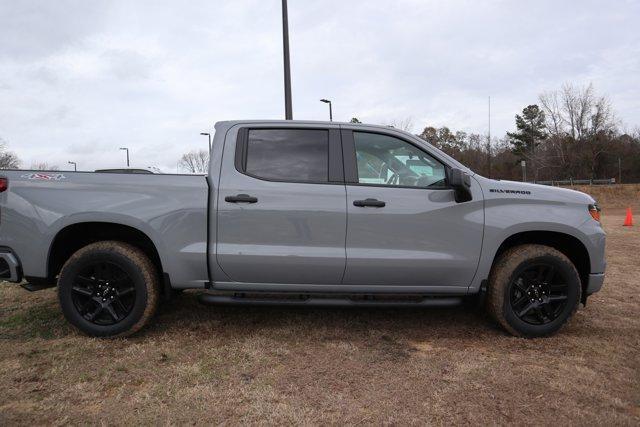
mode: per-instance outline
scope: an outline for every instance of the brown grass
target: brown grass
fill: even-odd
[[[640,184],[623,184],[622,185],[598,186],[578,185],[580,186],[567,187],[575,190],[584,192],[591,195],[601,206],[610,209],[624,208],[631,207],[637,210],[640,206]]]
[[[132,338],[111,340],[86,338],[67,326],[57,306],[54,289],[29,294],[16,285],[0,285],[0,424],[172,423],[339,424],[443,424],[453,423],[508,424],[614,424],[639,425],[640,415],[640,228],[621,227],[622,213],[610,211],[604,218],[608,236],[608,274],[603,292],[593,296],[559,335],[547,339],[528,340],[510,337],[482,314],[464,309],[428,310],[253,308],[242,307],[208,308],[197,303],[195,294],[188,293],[161,309],[152,326]]]

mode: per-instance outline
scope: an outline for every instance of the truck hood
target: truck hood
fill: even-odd
[[[482,187],[486,198],[501,197],[530,197],[534,199],[562,202],[591,204],[596,202],[590,195],[579,191],[563,188],[515,181],[499,180],[495,180],[482,177],[482,179],[476,175],[476,179],[480,181]]]

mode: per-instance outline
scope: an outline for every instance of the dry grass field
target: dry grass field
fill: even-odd
[[[151,326],[131,339],[103,340],[84,337],[67,325],[56,304],[55,288],[31,294],[10,283],[0,285],[0,424],[167,424],[251,423],[262,424],[442,424],[455,423],[506,424],[640,425],[640,225],[622,228],[623,210],[604,208],[603,219],[608,235],[608,273],[603,291],[593,296],[561,333],[547,339],[527,340],[510,337],[480,312],[467,309],[325,309],[210,307],[198,305],[195,293],[186,293],[162,309]]]

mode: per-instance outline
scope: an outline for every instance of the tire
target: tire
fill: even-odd
[[[498,258],[491,271],[486,303],[488,311],[501,326],[514,336],[532,338],[552,335],[562,328],[578,309],[581,296],[581,283],[579,275],[574,265],[564,254],[553,248],[544,245],[528,244],[510,248]]]
[[[123,242],[113,241],[101,241],[84,247],[74,253],[64,265],[58,278],[58,295],[63,314],[68,321],[85,334],[96,337],[121,337],[133,334],[145,326],[155,313],[160,299],[160,289],[157,271],[150,259],[138,248]]]

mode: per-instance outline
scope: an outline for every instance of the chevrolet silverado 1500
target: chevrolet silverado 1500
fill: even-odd
[[[377,306],[448,306],[476,297],[506,330],[518,336],[533,337],[554,334],[603,283],[605,234],[599,223],[599,208],[590,196],[576,191],[482,177],[414,135],[388,127],[329,122],[281,121],[231,121],[216,123],[208,175],[180,175],[21,171],[0,172],[0,278],[34,289],[57,286],[61,309],[68,321],[87,334],[95,336],[123,336],[139,331],[153,315],[160,300],[182,289],[203,289],[201,301],[222,304],[283,304]]]

